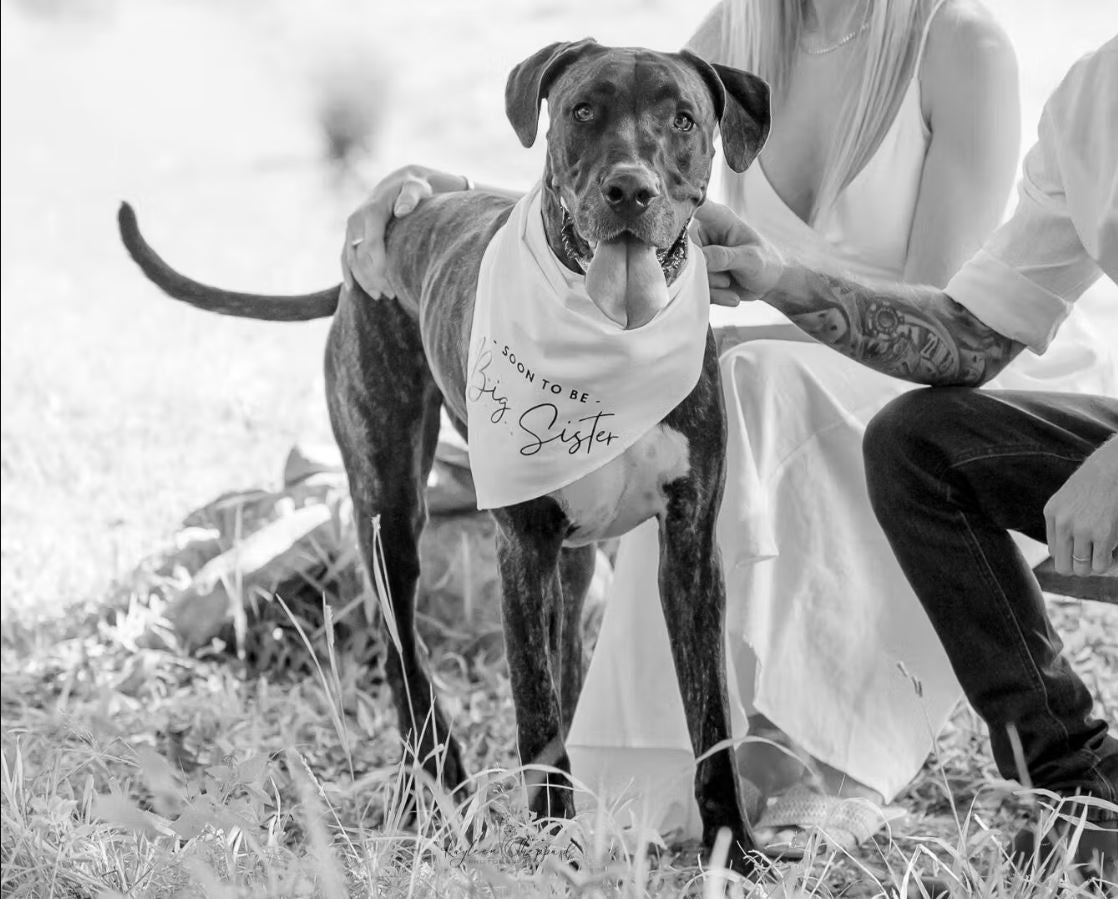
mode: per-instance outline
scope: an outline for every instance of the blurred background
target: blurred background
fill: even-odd
[[[2,155],[2,617],[52,615],[76,602],[94,601],[193,508],[225,490],[276,482],[287,448],[296,438],[327,436],[320,372],[325,323],[287,326],[210,317],[165,299],[141,277],[118,244],[114,214],[121,199],[133,202],[148,238],[175,266],[204,280],[234,288],[279,292],[314,290],[336,281],[345,218],[380,174],[409,161],[468,173],[479,181],[526,188],[542,169],[542,148],[521,149],[503,115],[503,79],[516,62],[550,41],[593,36],[603,42],[677,49],[692,32],[708,5],[657,0],[487,0],[483,2],[342,0],[5,0],[0,3]],[[1074,60],[1118,31],[1116,0],[986,0],[1018,48],[1025,144],[1031,143],[1042,103]]]

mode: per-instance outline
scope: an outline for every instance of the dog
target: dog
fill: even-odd
[[[725,594],[715,530],[724,476],[725,421],[715,346],[703,308],[694,386],[683,384],[683,398],[623,453],[569,485],[491,510],[496,518],[505,638],[521,762],[553,761],[553,768],[529,794],[530,809],[539,816],[572,816],[569,761],[562,746],[583,682],[580,613],[594,568],[594,541],[614,537],[655,515],[660,525],[659,590],[697,766],[695,788],[707,848],[722,827],[731,831],[730,865],[744,871],[754,844],[741,804],[732,750],[717,746],[730,738],[723,643]],[[413,626],[419,538],[426,516],[424,488],[433,460],[443,407],[465,437],[469,396],[499,399],[471,358],[471,329],[480,273],[488,245],[514,212],[514,200],[474,189],[435,196],[390,225],[386,239],[391,300],[373,300],[355,284],[300,296],[270,297],[211,288],[175,272],[145,243],[130,206],[122,204],[119,221],[123,242],[149,279],[173,297],[213,312],[259,319],[293,321],[332,316],[325,361],[328,409],[349,479],[360,546],[371,576],[376,552],[382,555],[400,646],[389,640],[387,671],[402,732],[416,746],[417,758],[451,789],[467,779],[460,752],[425,670]],[[506,85],[506,112],[523,146],[535,142],[542,102],[548,102],[547,156],[538,199],[547,249],[567,275],[583,275],[603,315],[637,342],[666,305],[693,214],[706,198],[718,127],[726,163],[739,172],[751,163],[768,135],[769,91],[763,80],[740,70],[708,63],[694,54],[605,47],[589,39],[548,45],[513,68]],[[605,436],[562,433],[581,449]],[[591,360],[596,347],[579,347]]]

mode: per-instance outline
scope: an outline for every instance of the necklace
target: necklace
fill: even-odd
[[[870,21],[867,9],[867,14],[859,27],[853,30],[841,38],[835,43],[829,46],[819,47],[810,47],[801,39],[799,43],[799,48],[809,55],[822,55],[830,53],[846,45],[868,29]]]

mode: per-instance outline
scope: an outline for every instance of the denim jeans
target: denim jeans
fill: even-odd
[[[899,396],[874,417],[865,435],[864,455],[872,505],[901,565],[932,622],[971,704],[989,725],[993,753],[1000,772],[1009,780],[1020,777],[1007,727],[1017,728],[1031,785],[1066,795],[1087,793],[1118,802],[1118,741],[1107,734],[1107,723],[1091,716],[1091,694],[1061,654],[1062,645],[1048,618],[1039,587],[1008,533],[1013,530],[1045,542],[1044,505],[1085,459],[1118,430],[1118,400],[1096,396],[928,387]]]

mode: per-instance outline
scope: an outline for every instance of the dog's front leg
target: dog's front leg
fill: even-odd
[[[717,503],[709,501],[697,478],[690,478],[671,486],[667,512],[661,522],[659,584],[663,609],[693,750],[697,759],[731,737],[724,638],[725,591],[715,533]],[[748,854],[755,846],[742,810],[731,746],[709,754],[697,764],[695,790],[703,826],[703,843],[709,850],[720,828],[728,828],[732,838],[729,863],[737,871],[749,869]]]
[[[567,520],[556,502],[544,498],[496,511],[498,525],[497,552],[502,584],[505,645],[517,721],[518,749],[522,765],[545,764],[569,775],[570,768],[563,743],[563,705],[562,701],[564,612],[559,560]],[[540,817],[571,817],[574,809],[569,780],[563,774],[527,771],[529,809]]]
[[[583,665],[582,610],[594,576],[597,552],[595,545],[563,548],[560,556],[559,569],[562,591],[562,622],[560,659],[561,669],[561,700],[564,739],[570,729],[582,687],[584,671]]]
[[[697,759],[731,737],[724,634],[726,598],[716,528],[725,474],[725,418],[715,346],[709,331],[703,374],[692,393],[664,422],[688,438],[690,473],[666,487],[667,507],[660,520],[660,553],[659,584],[661,600],[692,744]],[[752,866],[747,855],[756,848],[740,798],[732,747],[717,750],[697,764],[695,791],[703,827],[703,844],[711,848],[720,828],[728,828],[731,834],[730,865],[743,873]]]

